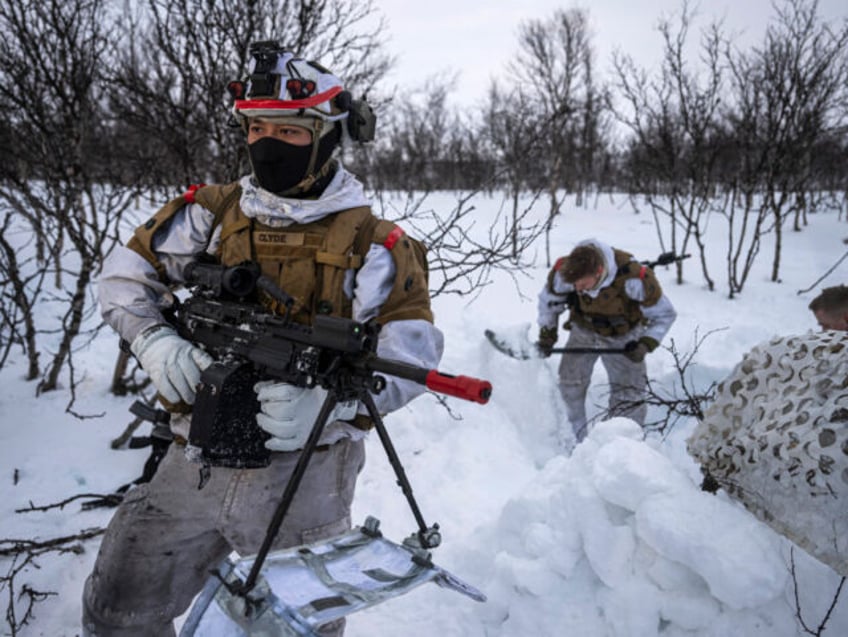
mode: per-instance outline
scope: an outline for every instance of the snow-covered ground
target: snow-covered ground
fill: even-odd
[[[442,295],[435,300],[436,321],[447,337],[441,371],[487,378],[495,388],[487,406],[448,398],[447,409],[431,395],[423,396],[385,420],[426,521],[440,523],[445,543],[434,552],[434,561],[487,593],[484,605],[430,585],[349,618],[346,635],[472,636],[697,637],[737,635],[779,637],[802,635],[789,559],[794,556],[800,616],[813,631],[823,621],[841,577],[775,533],[720,491],[715,497],[699,490],[700,472],[684,448],[695,421],[680,420],[666,437],[644,434],[632,421],[619,418],[600,423],[569,456],[556,443],[568,426],[555,385],[557,359],[517,361],[496,352],[483,337],[483,330],[535,332],[536,295],[547,274],[541,244],[535,266],[513,280],[502,273],[475,298]],[[57,511],[17,513],[17,509],[57,502],[78,493],[106,493],[139,476],[148,450],[110,450],[109,444],[132,418],[127,411],[133,397],[118,398],[108,393],[118,338],[107,329],[75,355],[76,374],[85,376],[76,388],[75,417],[65,411],[70,395],[63,390],[35,398],[35,383],[24,382],[25,364],[20,355],[0,372],[0,552],[9,547],[9,540],[47,540],[106,525],[112,510],[82,511],[76,501]],[[690,383],[702,390],[727,375],[748,349],[774,335],[803,333],[817,326],[806,305],[820,288],[848,281],[848,264],[844,263],[815,290],[799,295],[844,254],[848,225],[834,212],[816,214],[802,233],[786,232],[780,284],[769,282],[771,241],[766,238],[759,260],[741,296],[729,301],[723,282],[724,232],[717,218],[710,227],[712,271],[719,289],[706,291],[694,258],[686,261],[684,285],[674,284],[673,269],[658,268],[658,275],[680,315],[664,345],[686,352],[699,345],[690,370]],[[83,542],[81,552],[44,554],[15,576],[14,587],[54,593],[37,603],[21,636],[77,636],[81,588],[96,555],[97,538]],[[590,208],[566,209],[554,228],[553,253],[564,254],[580,239],[594,236],[649,260],[661,252],[651,216],[634,214],[625,200],[601,197]],[[387,537],[400,541],[416,526],[376,436],[368,441],[369,460],[360,479],[354,507],[355,524],[375,515]],[[677,380],[672,353],[662,348],[647,358],[653,382],[669,389]],[[848,600],[842,595],[822,635],[848,635]],[[590,414],[599,412],[606,395],[602,368],[598,366],[590,394]],[[475,203],[482,224],[495,215],[501,201],[480,196]],[[456,197],[441,193],[428,198],[425,207],[448,211]],[[0,555],[0,572],[7,575],[18,563]],[[0,589],[3,611],[8,603],[8,586]]]

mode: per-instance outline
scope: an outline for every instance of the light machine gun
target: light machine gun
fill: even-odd
[[[193,294],[174,308],[173,321],[180,335],[208,351],[216,361],[202,373],[192,414],[188,446],[205,465],[238,467],[262,467],[270,463],[270,453],[263,445],[270,436],[255,424],[255,416],[260,407],[252,387],[258,380],[271,379],[307,388],[322,387],[328,392],[273,518],[250,575],[237,591],[243,595],[254,587],[261,565],[276,535],[334,407],[339,401],[358,400],[364,405],[377,432],[419,527],[412,540],[423,548],[437,547],[441,540],[437,525],[428,528],[413,496],[411,488],[372,397],[387,385],[382,373],[422,384],[431,390],[483,404],[489,400],[492,387],[488,381],[465,376],[456,376],[376,356],[379,326],[376,322],[362,323],[343,318],[317,314],[311,326],[295,323],[286,315],[273,314],[254,301],[260,290],[290,310],[294,300],[261,273],[257,264],[251,262],[231,267],[194,261],[185,270],[186,285],[193,287]]]
[[[258,380],[272,379],[301,387],[324,387],[338,402],[364,398],[364,394],[379,393],[385,386],[385,374],[413,381],[437,392],[481,403],[487,403],[491,392],[490,382],[464,376],[453,376],[402,362],[376,356],[379,326],[376,322],[362,323],[339,317],[317,315],[311,326],[299,324],[249,301],[258,289],[270,295],[284,307],[291,308],[292,298],[259,272],[257,264],[251,263],[231,267],[195,262],[185,269],[186,284],[194,288],[194,294],[176,307],[173,320],[179,335],[207,350],[216,361],[203,372],[193,410],[188,444],[201,450],[203,459],[213,465],[236,467],[259,467],[268,465],[270,453],[263,445],[269,436],[256,425],[255,416],[259,408],[252,387]]]

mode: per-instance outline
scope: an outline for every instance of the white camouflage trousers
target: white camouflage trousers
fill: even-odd
[[[596,360],[600,359],[608,376],[608,416],[627,416],[643,426],[647,413],[647,406],[644,402],[647,380],[645,362],[635,363],[622,354],[570,354],[566,352],[562,356],[559,367],[559,388],[565,403],[567,414],[577,441],[582,441],[587,433],[586,398]],[[565,348],[622,349],[627,342],[638,339],[641,335],[641,328],[637,328],[622,336],[603,336],[576,325],[572,325]]]
[[[93,570],[85,584],[83,595],[83,634],[101,637],[165,637],[176,634],[171,621],[185,612],[210,573],[233,549],[243,556],[257,553],[300,453],[273,453],[270,466],[260,469],[232,469],[213,466],[208,482],[198,490],[200,465],[185,460],[183,448],[173,443],[150,482],[130,491],[109,523]],[[276,549],[314,542],[351,529],[350,510],[357,476],[364,463],[364,442],[344,439],[324,450],[314,453],[272,548]],[[325,627],[321,634],[340,635],[344,627],[344,620]]]

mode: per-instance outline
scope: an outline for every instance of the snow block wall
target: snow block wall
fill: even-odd
[[[482,580],[490,601],[480,610],[487,635],[592,635],[612,637],[755,635],[794,635],[794,620],[782,601],[787,572],[778,547],[766,527],[734,502],[701,491],[696,483],[660,451],[644,441],[642,429],[630,419],[616,418],[598,424],[570,456],[552,458],[523,497],[512,499],[503,510],[495,541],[480,544],[497,547],[490,571]]]
[[[825,331],[797,336],[780,337],[754,347],[718,387],[716,398],[687,442],[688,451],[727,493],[775,530],[844,576],[848,576],[848,332]]]

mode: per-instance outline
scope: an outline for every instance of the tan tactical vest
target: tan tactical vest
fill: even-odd
[[[284,228],[272,228],[245,216],[239,205],[241,189],[237,183],[194,187],[162,208],[145,224],[137,229],[128,246],[149,261],[166,284],[164,269],[151,249],[153,235],[168,224],[171,218],[188,203],[197,203],[216,215],[214,225],[222,227],[217,255],[223,265],[236,265],[248,260],[259,262],[263,272],[295,299],[291,317],[307,325],[317,313],[351,318],[352,304],[343,291],[346,270],[359,270],[371,243],[380,243],[390,250],[396,269],[394,285],[377,318],[380,324],[393,320],[422,319],[432,322],[426,263],[426,248],[419,242],[409,237],[394,223],[375,218],[367,206],[337,212],[315,222]],[[272,299],[262,299],[274,311],[280,310]]]
[[[615,263],[617,272],[612,284],[601,290],[597,297],[593,298],[587,294],[573,292],[567,295],[570,314],[565,328],[569,330],[571,323],[575,323],[604,336],[623,335],[645,321],[641,307],[655,305],[662,296],[661,287],[652,269],[633,261],[630,253],[614,249]],[[640,278],[644,284],[645,300],[641,302],[632,300],[625,292],[626,280]],[[553,291],[553,279],[558,270],[559,261],[549,273],[548,282],[549,290]]]

